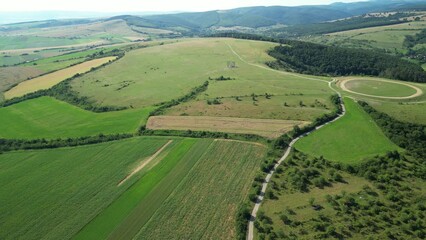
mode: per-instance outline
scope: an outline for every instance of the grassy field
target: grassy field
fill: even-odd
[[[41,97],[39,98],[25,101],[8,107],[0,108],[0,138],[26,139],[43,138],[75,137],[95,135],[102,133],[104,134],[123,133],[131,133],[136,132],[139,126],[145,124],[149,113],[155,108],[149,107],[145,108],[103,113],[93,113],[49,97]]]
[[[426,125],[426,102],[420,103],[402,103],[404,102],[398,103],[391,102],[373,101],[368,101],[369,104],[379,111],[383,112],[400,121],[416,123]]]
[[[136,50],[127,53],[125,57],[106,67],[103,71],[91,73],[77,79],[73,83],[73,89],[88,97],[100,103],[108,105],[133,106],[146,106],[176,98],[185,94],[192,88],[200,85],[205,81],[223,76],[232,78],[236,80],[222,81],[211,80],[208,90],[193,101],[172,108],[167,114],[172,115],[179,115],[185,112],[190,115],[284,119],[297,120],[310,120],[329,111],[322,106],[315,106],[311,108],[299,107],[299,101],[306,101],[305,105],[312,105],[316,99],[330,108],[332,106],[328,99],[332,92],[324,82],[306,79],[306,77],[324,80],[324,78],[318,77],[284,74],[249,65],[234,54],[228,44],[246,61],[262,65],[266,61],[272,60],[265,51],[274,46],[274,43],[229,39],[189,39],[176,43]],[[215,106],[207,106],[207,99],[221,98],[223,104]],[[258,97],[258,101],[254,101],[250,95],[266,95],[273,95],[267,102],[263,97]],[[274,105],[265,111],[261,110],[269,104]],[[240,96],[243,101],[235,101],[235,96]],[[289,108],[284,108],[285,101],[289,104]],[[226,108],[232,108],[227,112]]]
[[[247,196],[251,182],[267,149],[256,145],[237,142],[222,141],[218,140],[213,143],[194,167],[149,221],[138,233],[136,239],[235,239],[235,221],[236,211],[239,205]]]
[[[417,22],[412,22],[399,24],[395,25],[366,28],[352,30],[340,32],[319,36],[311,36],[306,39],[307,40],[319,43],[328,44],[333,44],[348,47],[359,47],[369,49],[375,48],[378,49],[385,49],[391,53],[406,53],[406,48],[402,45],[406,35],[414,35],[426,27],[426,21],[419,21]]]
[[[371,95],[381,96],[394,97],[404,97],[412,95],[416,93],[416,90],[410,87],[390,82],[377,81],[359,80],[354,80],[348,81],[345,85],[348,89],[355,92],[360,93]]]
[[[5,99],[10,99],[15,97],[19,97],[29,93],[44,89],[48,89],[52,87],[60,82],[77,74],[85,73],[93,68],[101,65],[115,59],[115,57],[106,57],[92,60],[64,69],[45,75],[26,81],[21,83],[4,93]]]
[[[148,119],[146,127],[149,129],[160,129],[183,130],[205,131],[234,133],[255,134],[269,138],[276,138],[289,131],[295,126],[301,127],[310,123],[307,122],[288,120],[262,119],[235,118],[225,117],[188,116],[153,116]]]
[[[0,154],[0,161],[0,215],[0,239],[69,239],[134,183],[138,179],[131,179],[118,188],[117,183],[127,175],[131,169],[143,159],[151,155],[167,142],[167,138],[142,137],[81,147],[55,149],[53,150],[22,151]],[[138,176],[145,173],[141,172]]]
[[[355,164],[361,162],[364,158],[382,154],[392,150],[396,150],[399,148],[394,144],[382,133],[380,129],[366,113],[361,108],[358,104],[351,99],[345,98],[344,100],[347,112],[345,116],[332,124],[326,126],[314,132],[308,136],[302,139],[295,144],[295,148],[312,156],[322,156],[328,160],[351,164]]]
[[[80,44],[88,41],[86,40],[74,39],[60,38],[42,37],[36,36],[0,36],[0,50],[9,50],[29,48],[34,48],[53,47],[67,45]]]

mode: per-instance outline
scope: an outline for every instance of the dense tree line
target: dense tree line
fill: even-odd
[[[76,138],[72,138],[60,139],[62,138],[54,139],[35,139],[31,140],[21,139],[0,139],[0,153],[8,151],[18,150],[39,149],[47,149],[65,147],[93,144],[99,143],[118,140],[132,137],[134,134],[114,134],[108,135],[101,134],[94,136],[89,136]]]
[[[353,49],[329,46],[322,45],[304,42],[293,41],[289,41],[287,45],[278,46],[268,52],[269,54],[278,60],[269,64],[270,67],[281,68],[307,74],[324,75],[324,74],[336,76],[357,75],[362,75],[377,76],[394,79],[417,82],[426,82],[426,72],[417,64],[383,53],[359,49]]]
[[[175,99],[157,104],[159,107],[150,113],[150,116],[154,116],[163,114],[165,110],[169,108],[188,101],[195,98],[197,95],[207,90],[208,88],[209,83],[210,82],[206,81],[201,85],[199,86],[194,88],[187,94],[177,99]]]
[[[405,36],[404,45],[405,47],[409,48],[413,47],[418,44],[425,44],[426,42],[426,29],[423,29],[422,31],[414,35],[415,36],[409,35]]]
[[[212,37],[226,37],[251,40],[275,42],[282,44],[269,51],[269,54],[278,61],[266,63],[272,68],[281,68],[306,74],[342,76],[351,75],[363,75],[376,76],[415,82],[426,82],[426,72],[417,64],[384,53],[361,49],[344,48],[292,40],[284,39],[278,39],[259,35],[234,32],[226,32],[210,35]]]
[[[389,139],[399,146],[406,149],[415,157],[421,159],[426,159],[426,126],[424,125],[398,121],[399,120],[394,119],[385,113],[379,112],[365,102],[358,102],[363,108],[375,121]]]

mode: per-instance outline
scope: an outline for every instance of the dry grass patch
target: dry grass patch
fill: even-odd
[[[15,97],[19,97],[29,93],[34,92],[39,90],[48,89],[52,87],[62,81],[75,75],[75,74],[89,72],[93,67],[97,67],[103,64],[115,59],[117,57],[106,57],[89,61],[64,69],[23,82],[14,87],[5,93],[4,95],[6,99],[10,99]]]
[[[162,130],[183,130],[206,131],[213,131],[234,133],[255,134],[270,138],[275,138],[291,130],[295,125],[302,126],[309,124],[309,122],[303,121],[286,120],[264,119],[235,118],[229,117],[191,116],[154,116],[149,118],[147,125],[147,129]]]

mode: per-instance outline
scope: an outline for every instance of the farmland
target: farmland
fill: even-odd
[[[103,58],[92,60],[64,69],[23,82],[4,93],[5,99],[10,99],[15,97],[19,97],[29,93],[44,89],[48,89],[52,87],[60,82],[77,74],[84,73],[92,69],[115,59],[115,57],[106,57]]]
[[[2,239],[30,238],[70,238],[76,234],[75,239],[85,239],[95,236],[104,238],[118,236],[132,238],[145,224],[149,224],[151,230],[156,231],[161,225],[154,224],[156,228],[151,226],[155,220],[166,218],[170,222],[162,222],[168,225],[163,234],[169,235],[179,231],[186,236],[197,236],[204,234],[226,237],[235,235],[233,222],[238,204],[247,196],[250,182],[267,148],[248,143],[221,141],[172,138],[172,143],[163,150],[157,158],[121,186],[116,186],[141,161],[151,155],[167,142],[168,138],[162,137],[142,137],[88,146],[47,150],[13,152],[0,155],[0,179],[15,179],[0,187],[2,200],[20,198],[15,201],[1,203],[3,219],[8,219],[0,224],[4,231],[0,232]],[[168,216],[172,211],[186,216],[194,210],[193,205],[179,205],[185,197],[191,200],[197,207],[197,212],[205,219],[198,219],[197,214],[188,222],[175,222],[182,217],[175,214],[173,219]],[[203,229],[208,219],[213,229],[203,232],[197,229],[191,232],[184,230],[196,223]],[[198,189],[200,198],[192,198],[194,188]],[[211,199],[211,188],[221,194]],[[25,225],[15,223],[27,218]],[[244,172],[244,178],[239,177],[238,172]],[[57,225],[57,219],[61,219],[61,225]],[[41,190],[48,187],[48,192]],[[21,204],[11,204],[17,201]]]
[[[349,163],[354,164],[359,163],[365,158],[379,154],[383,154],[389,151],[398,149],[398,147],[394,144],[383,134],[381,130],[365,112],[361,108],[358,104],[351,99],[345,98],[345,105],[347,109],[346,115],[334,123],[326,126],[314,132],[307,137],[302,139],[296,143],[295,148],[316,157],[322,156],[329,160],[345,163]]]
[[[1,196],[0,201],[1,230],[0,239],[68,239],[78,232],[81,228],[125,191],[136,179],[131,179],[121,187],[117,187],[117,183],[126,176],[131,169],[143,159],[151,155],[158,149],[167,142],[166,138],[137,138],[127,140],[73,148],[65,148],[52,150],[24,151],[14,152],[0,155],[0,179],[3,184],[0,187]]]
[[[45,138],[76,137],[102,134],[127,133],[133,133],[137,131],[138,127],[146,122],[148,115],[154,108],[150,107],[145,108],[103,113],[93,113],[68,104],[49,97],[41,97],[16,104],[8,107],[0,108],[0,114],[2,117],[0,120],[0,138],[24,139]]]
[[[256,25],[262,20],[274,16],[280,7],[270,7],[264,15],[255,15],[266,7],[246,14],[219,11],[204,13],[136,16],[126,15],[93,19],[50,20],[0,26],[0,122],[0,239],[245,239],[247,222],[254,223],[254,239],[362,239],[369,237],[381,239],[422,239],[426,237],[423,213],[425,208],[424,160],[426,76],[418,65],[421,56],[408,53],[422,48],[422,43],[408,49],[403,43],[406,35],[414,35],[426,27],[424,18],[402,24],[360,29],[319,36],[305,36],[305,40],[329,44],[324,46],[292,39],[275,39],[274,30],[297,27],[270,20],[275,26]],[[240,16],[239,23],[249,22],[257,26],[215,26],[234,22],[233,16]],[[216,29],[235,29],[230,34]],[[416,43],[422,41],[421,35],[412,39]],[[310,15],[305,21],[314,21]]]
[[[147,129],[161,129],[184,130],[204,131],[219,132],[254,134],[270,138],[276,138],[293,129],[294,126],[302,127],[308,124],[309,122],[286,120],[260,119],[235,118],[223,117],[208,117],[202,116],[198,117],[194,116],[153,116],[148,119],[147,125]]]

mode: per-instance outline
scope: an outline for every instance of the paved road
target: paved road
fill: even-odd
[[[290,153],[293,146],[297,141],[305,136],[309,135],[310,133],[323,127],[326,125],[338,120],[339,119],[344,116],[346,112],[344,104],[343,105],[343,101],[341,105],[342,107],[342,112],[339,116],[332,120],[322,125],[316,127],[314,130],[292,140],[284,154],[280,159],[274,166],[273,168],[267,175],[262,186],[261,192],[256,201],[255,205],[251,214],[251,218],[249,222],[247,237],[247,240],[253,240],[254,223],[257,213],[262,202],[263,201],[265,192],[272,176],[276,170],[281,164],[284,160],[286,160]]]

